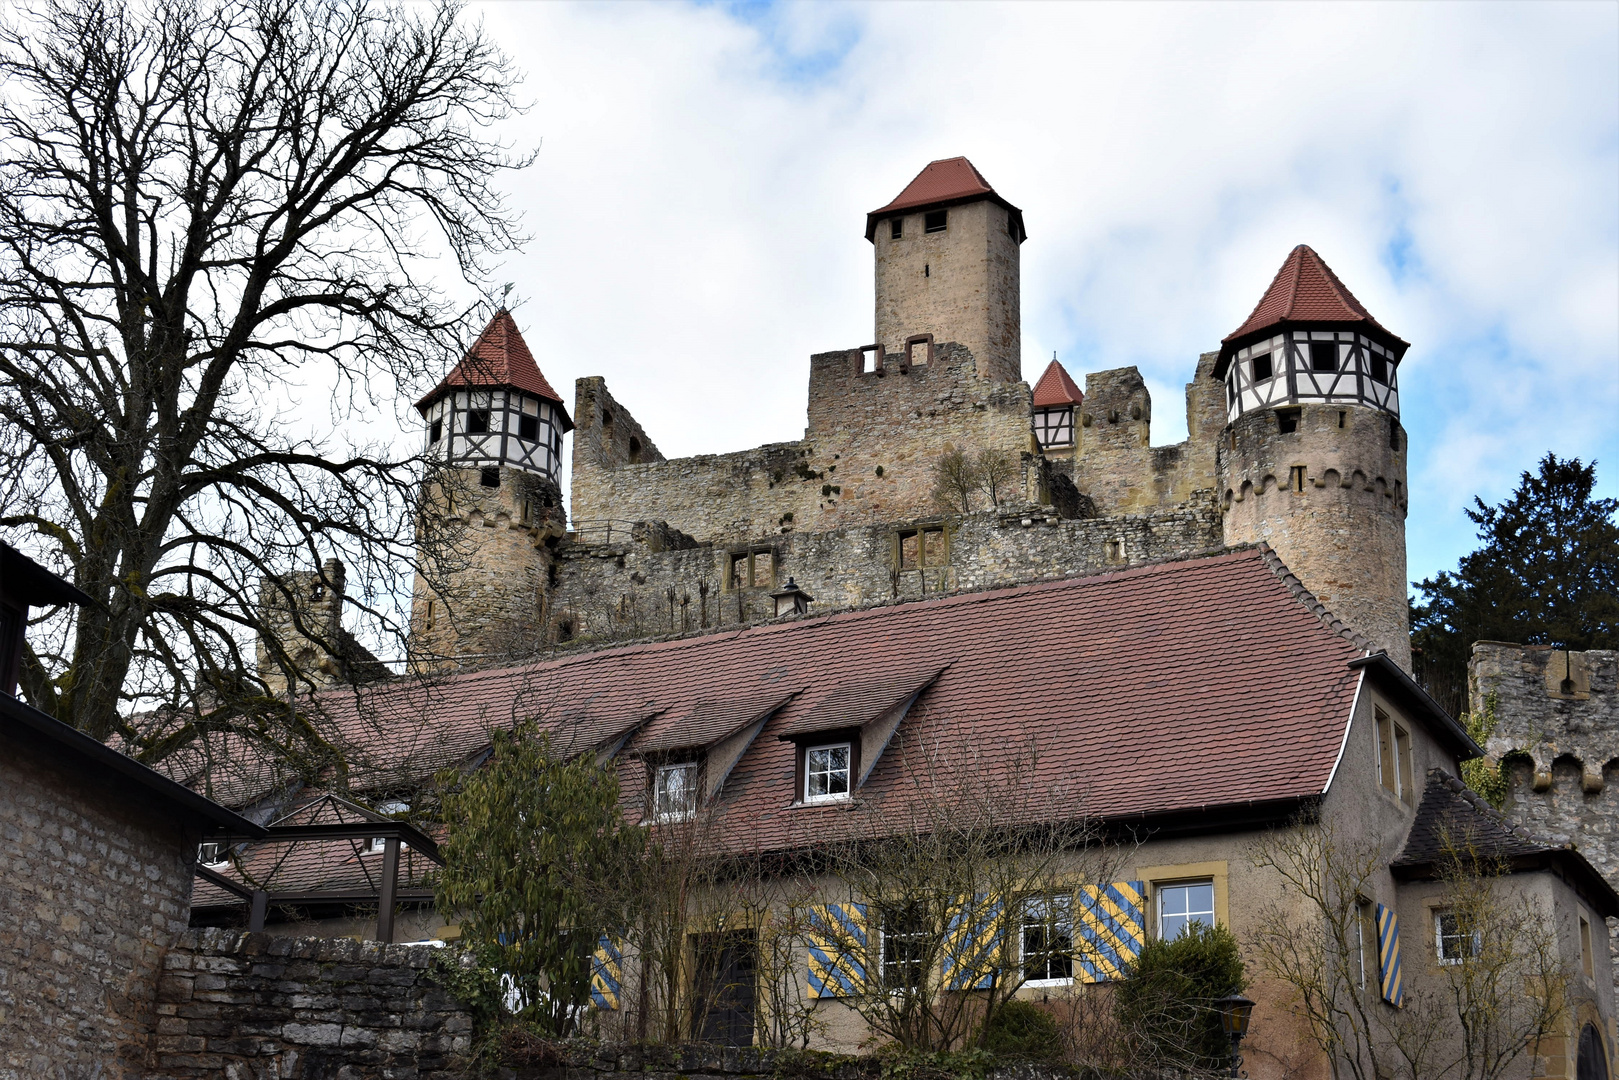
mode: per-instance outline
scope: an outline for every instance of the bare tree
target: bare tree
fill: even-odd
[[[971,513],[972,497],[978,491],[979,483],[974,463],[962,450],[950,449],[936,461],[933,470],[934,480],[933,499],[939,508],[947,512]]]
[[[1014,489],[1019,470],[1019,463],[1007,451],[992,447],[985,447],[976,457],[973,463],[973,472],[979,489],[987,495],[991,508],[998,507],[1003,499]]]
[[[255,678],[250,650],[262,626],[260,579],[339,556],[350,566],[350,597],[377,635],[403,635],[396,597],[418,563],[413,525],[419,464],[362,444],[298,435],[265,401],[298,379],[335,379],[334,429],[435,376],[464,349],[473,321],[432,285],[426,259],[445,256],[475,285],[483,280],[485,257],[520,240],[493,181],[524,162],[481,131],[513,110],[514,75],[503,55],[446,0],[419,9],[352,0],[40,0],[0,28],[0,457],[0,525],[28,531],[95,604],[55,623],[56,641],[26,655],[21,685],[30,702],[100,739],[116,736],[144,760],[158,760],[222,729],[274,756],[299,743],[319,757],[321,737]],[[292,663],[272,640],[272,659],[291,679]],[[298,633],[319,640],[324,629],[299,620]]]

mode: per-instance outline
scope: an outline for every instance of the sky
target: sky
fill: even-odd
[[[1022,369],[1035,378],[1054,353],[1074,375],[1135,364],[1156,401],[1154,444],[1185,438],[1182,391],[1197,357],[1242,323],[1295,243],[1310,243],[1381,323],[1413,344],[1399,373],[1410,447],[1409,572],[1414,580],[1451,567],[1477,543],[1463,511],[1476,495],[1497,503],[1546,451],[1598,461],[1604,494],[1619,495],[1619,3],[1009,4],[504,3],[470,8],[523,73],[528,110],[500,133],[517,148],[540,148],[533,166],[506,179],[531,240],[499,268],[524,335],[547,377],[571,403],[574,379],[599,374],[670,458],[803,437],[809,355],[872,340],[872,249],[863,236],[865,213],[891,200],[929,160],[965,155],[1025,216],[1029,237],[1022,249]]]

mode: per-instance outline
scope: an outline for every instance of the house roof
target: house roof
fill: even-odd
[[[0,541],[0,601],[7,601],[25,606],[48,606],[64,604],[88,605],[92,603],[89,597],[73,585],[23,554],[4,541]]]
[[[486,748],[492,729],[528,717],[547,718],[557,744],[580,752],[607,744],[637,718],[701,717],[704,742],[790,693],[730,773],[716,804],[731,843],[774,848],[794,846],[824,808],[795,807],[794,746],[775,736],[816,725],[823,709],[862,724],[872,708],[890,708],[910,685],[926,685],[861,791],[861,799],[903,802],[912,790],[902,783],[904,745],[985,755],[1036,753],[1035,783],[1057,792],[1064,809],[1122,821],[1192,814],[1219,828],[1218,808],[1275,807],[1283,818],[1328,786],[1360,675],[1347,664],[1365,651],[1285,575],[1266,548],[1244,550],[1091,576],[809,618],[794,618],[699,636],[631,645],[417,685],[400,683],[323,695],[318,703],[340,742],[366,746],[379,775],[426,774]],[[627,810],[638,815],[646,782],[637,739],[664,746],[686,743],[659,718],[631,735],[619,759]],[[719,709],[729,699],[747,707]]]
[[[1033,388],[1033,407],[1038,408],[1082,403],[1084,395],[1064,367],[1054,358],[1049,364]]]
[[[1395,351],[1397,360],[1409,345],[1381,326],[1312,248],[1301,243],[1291,251],[1256,307],[1244,323],[1223,339],[1221,364],[1215,375],[1223,375],[1224,365],[1236,350],[1264,335],[1282,328],[1313,325],[1360,329]]]
[[[869,213],[865,238],[873,241],[878,221],[900,212],[909,212],[963,203],[987,198],[1007,208],[1012,214],[1018,242],[1026,238],[1021,211],[999,195],[966,157],[956,157],[932,161],[889,203]]]
[[[1619,916],[1619,895],[1571,843],[1562,843],[1533,834],[1492,807],[1457,778],[1439,769],[1430,769],[1422,799],[1402,852],[1390,867],[1396,877],[1408,879],[1438,876],[1446,862],[1457,857],[1487,864],[1498,861],[1517,871],[1541,869],[1556,864],[1604,917]]]
[[[441,396],[458,387],[494,388],[511,387],[551,401],[561,409],[566,431],[573,426],[560,395],[554,390],[540,370],[509,311],[503,308],[496,312],[464,357],[438,385],[417,403],[418,410],[423,411]]]

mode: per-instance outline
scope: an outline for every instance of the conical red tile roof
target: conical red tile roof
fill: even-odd
[[[1033,388],[1033,406],[1037,408],[1081,403],[1083,399],[1083,393],[1058,361],[1054,358]]]
[[[1244,324],[1223,339],[1223,351],[1227,356],[1245,340],[1271,329],[1287,325],[1318,323],[1339,325],[1358,324],[1403,353],[1408,344],[1381,326],[1311,247],[1300,244],[1292,250],[1259,303]]]
[[[873,239],[878,221],[897,212],[971,201],[988,197],[1006,207],[1014,216],[1019,240],[1026,238],[1020,210],[999,195],[965,156],[932,161],[888,204],[868,214],[867,240]]]
[[[538,396],[562,406],[563,401],[541,372],[508,310],[498,310],[459,364],[428,394],[417,403],[417,408],[423,411],[443,394],[456,387],[498,388],[511,387]],[[562,414],[567,421],[565,406]]]

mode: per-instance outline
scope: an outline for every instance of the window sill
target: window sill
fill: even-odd
[[[811,809],[853,807],[859,804],[860,800],[853,797],[838,797],[813,800],[795,800],[787,805],[786,809]]]
[[[1071,976],[1067,978],[1047,979],[1026,979],[1019,988],[1045,988],[1068,987],[1074,985],[1074,980]]]

